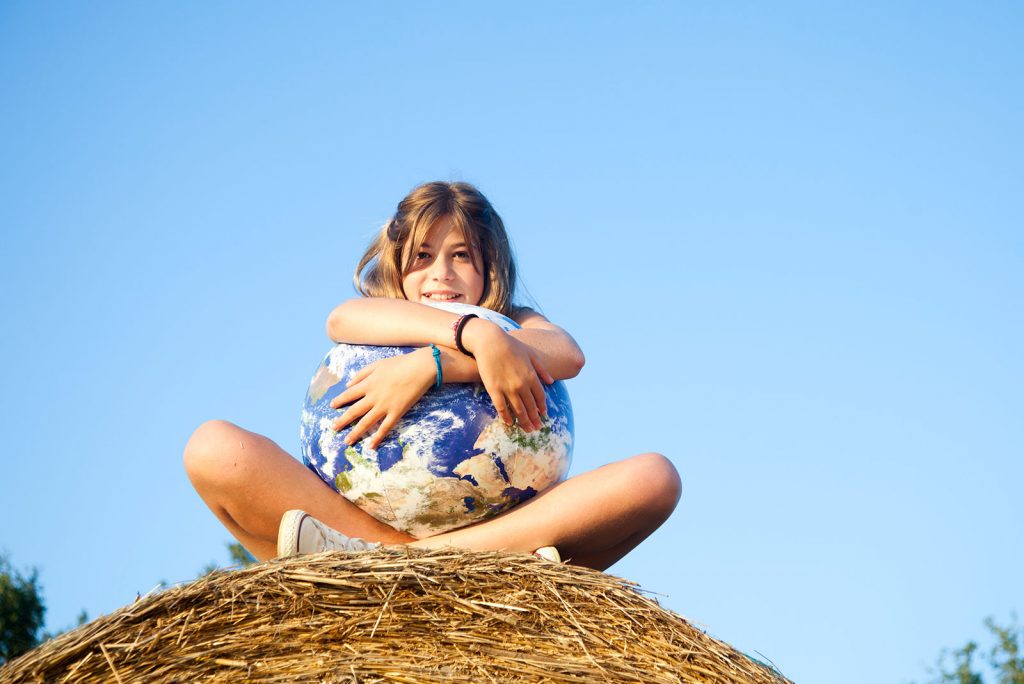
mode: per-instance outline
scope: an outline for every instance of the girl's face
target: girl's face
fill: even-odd
[[[453,229],[448,218],[442,218],[431,228],[422,244],[409,246],[416,251],[412,268],[403,278],[403,290],[407,299],[416,302],[453,302],[477,305],[482,299],[484,288],[484,279],[482,275],[482,264],[458,229]]]

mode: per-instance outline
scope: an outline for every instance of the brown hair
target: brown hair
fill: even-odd
[[[406,249],[407,245],[418,245],[425,241],[431,228],[441,219],[447,218],[468,243],[476,264],[478,258],[483,266],[484,289],[479,305],[512,317],[515,309],[512,300],[516,284],[516,269],[507,235],[502,220],[486,197],[472,185],[465,183],[430,182],[416,187],[399,203],[396,213],[384,226],[360,260],[354,276],[355,287],[364,296],[377,297],[406,298],[402,285],[403,277],[411,271],[417,250]]]

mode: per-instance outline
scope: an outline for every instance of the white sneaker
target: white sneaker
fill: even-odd
[[[546,547],[542,547],[534,551],[533,555],[552,562],[561,563],[561,557],[557,549],[551,545]]]
[[[285,557],[340,550],[352,553],[364,552],[380,548],[381,544],[347,536],[337,531],[302,510],[289,510],[283,515],[279,528],[277,548],[277,557]]]

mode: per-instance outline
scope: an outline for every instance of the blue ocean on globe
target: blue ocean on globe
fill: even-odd
[[[350,447],[343,442],[350,429],[335,432],[332,425],[342,412],[329,406],[332,399],[341,393],[354,373],[376,360],[411,352],[415,348],[339,344],[328,352],[312,378],[302,412],[300,435],[303,462],[330,486],[377,519],[419,538],[462,527],[502,512],[563,480],[569,468],[573,443],[573,420],[570,399],[562,381],[545,387],[548,414],[540,431],[529,432],[503,424],[482,384],[445,384],[439,389],[431,389],[402,418],[375,451],[362,440]],[[514,321],[491,310],[462,304],[438,303],[437,307],[459,314],[472,313],[494,322],[507,331],[520,327]]]

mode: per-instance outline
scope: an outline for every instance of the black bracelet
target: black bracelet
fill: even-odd
[[[475,358],[473,354],[464,347],[462,340],[463,331],[466,324],[470,319],[477,318],[479,317],[475,314],[464,314],[458,321],[455,330],[455,343],[458,350],[471,358]]]

